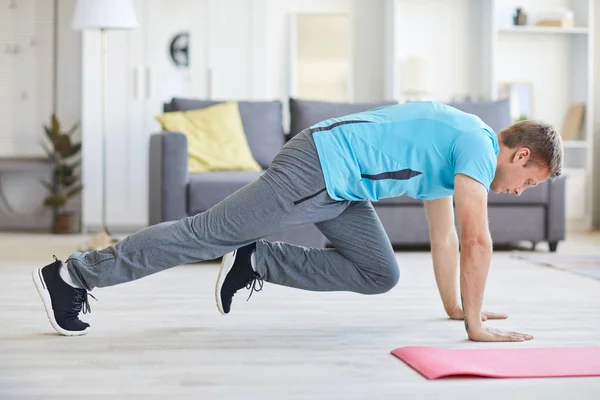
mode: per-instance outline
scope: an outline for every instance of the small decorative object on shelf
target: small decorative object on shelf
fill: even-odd
[[[521,9],[523,8],[517,8],[514,15],[513,16],[513,25],[518,26],[523,26],[527,24],[527,14]]]
[[[537,19],[536,26],[551,27],[571,28],[574,27],[574,14],[571,10],[563,8],[557,8],[559,9],[545,11],[538,14]]]
[[[44,200],[44,205],[53,209],[53,218],[51,232],[57,234],[64,234],[73,232],[72,223],[72,213],[64,210],[68,200],[77,194],[83,189],[77,172],[81,164],[81,160],[76,157],[81,152],[81,143],[73,143],[72,136],[78,128],[78,124],[75,124],[68,132],[62,132],[60,123],[54,114],[52,115],[50,126],[44,126],[47,139],[50,143],[49,147],[45,140],[41,143],[49,158],[53,165],[52,182],[41,181],[50,193]]]

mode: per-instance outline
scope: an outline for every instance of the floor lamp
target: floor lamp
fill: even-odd
[[[102,168],[102,217],[100,230],[87,246],[88,250],[93,250],[106,247],[114,242],[107,229],[107,215],[106,208],[107,204],[106,163],[106,132],[107,84],[107,31],[114,29],[133,29],[138,26],[133,6],[130,0],[77,0],[71,27],[75,30],[99,30],[101,34],[102,67],[101,86],[101,127],[102,147],[101,152],[102,158],[101,162]]]

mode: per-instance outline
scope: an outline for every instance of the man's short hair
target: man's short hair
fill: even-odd
[[[537,163],[546,166],[550,171],[550,178],[554,178],[560,176],[562,172],[563,158],[563,142],[560,134],[552,125],[538,121],[530,120],[526,120],[515,123],[500,131],[502,143],[509,148],[526,147],[531,151],[531,163]]]

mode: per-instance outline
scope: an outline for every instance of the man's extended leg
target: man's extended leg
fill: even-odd
[[[33,272],[33,277],[52,324],[61,334],[74,335],[85,333],[89,325],[80,321],[77,317],[83,306],[87,305],[87,290],[128,282],[182,264],[217,258],[240,247],[288,228],[334,218],[346,208],[347,202],[334,201],[326,194],[324,180],[315,146],[309,133],[305,131],[288,142],[274,159],[270,167],[260,178],[231,195],[207,211],[178,221],[166,222],[146,228],[105,249],[71,255],[67,260],[67,266],[70,277],[79,289],[69,287],[60,276],[61,261],[57,262]],[[311,249],[282,243],[274,249],[257,245],[256,256],[262,260],[262,251],[277,251],[281,253],[277,258],[284,258],[287,252],[293,257],[303,252],[311,254]],[[288,260],[288,265],[300,268],[306,257]],[[321,262],[321,256],[314,261]]]
[[[365,294],[378,294],[388,291],[397,284],[399,277],[399,269],[392,246],[378,217],[371,203],[367,201],[350,203],[343,213],[332,219],[315,224],[336,248],[330,249],[313,249],[305,250],[278,243],[259,242],[258,246],[261,250],[258,254],[256,271],[268,282],[313,291],[350,291]]]

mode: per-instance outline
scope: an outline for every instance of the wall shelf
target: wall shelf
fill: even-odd
[[[554,27],[532,26],[513,26],[509,27],[498,28],[500,33],[521,33],[544,34],[564,34],[587,35],[589,32],[588,28],[584,27],[576,27],[568,28]]]

